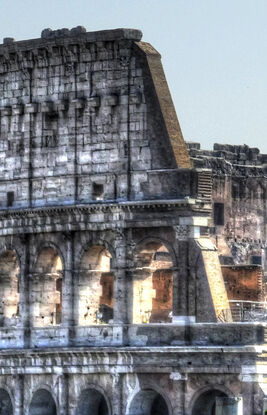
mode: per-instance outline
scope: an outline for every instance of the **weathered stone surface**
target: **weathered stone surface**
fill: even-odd
[[[102,415],[195,415],[204,399],[211,407],[219,397],[221,404],[233,405],[243,397],[245,415],[260,415],[263,405],[261,383],[266,373],[265,356],[266,325],[262,323],[231,324],[231,314],[218,260],[217,250],[208,237],[212,196],[212,172],[203,165],[193,168],[182,135],[158,53],[151,45],[141,42],[142,33],[134,29],[88,32],[80,26],[72,29],[44,30],[40,39],[17,42],[5,42],[0,47],[0,291],[0,412],[10,415],[84,415],[90,413]],[[249,158],[256,163],[260,156],[256,150],[251,150]],[[240,159],[247,150],[241,148]]]
[[[201,150],[197,143],[188,143],[189,151],[195,166],[201,168],[208,168],[212,170],[212,178],[213,182],[211,194],[213,204],[214,241],[218,247],[222,264],[228,265],[259,264],[252,261],[260,261],[266,274],[267,270],[266,252],[267,248],[266,236],[267,224],[266,193],[267,187],[267,177],[265,167],[266,155],[260,153],[258,148],[251,148],[245,145],[241,146],[214,144],[214,151]],[[217,215],[219,208],[221,209],[221,218]]]

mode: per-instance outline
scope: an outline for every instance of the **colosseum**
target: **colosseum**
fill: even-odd
[[[148,43],[141,41],[142,33],[134,28],[87,32],[82,26],[71,29],[43,30],[41,38],[23,41],[5,38],[0,48],[0,322],[0,415],[261,415],[267,413],[267,347],[265,282],[267,267],[266,220],[267,156],[248,146],[225,146],[216,144],[213,151],[201,150],[199,144],[184,141],[158,52]]]

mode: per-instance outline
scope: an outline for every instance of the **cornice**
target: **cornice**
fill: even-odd
[[[11,38],[4,39],[4,43],[0,45],[0,53],[2,53],[6,50],[12,51],[17,51],[18,49],[27,50],[44,47],[47,45],[64,45],[67,43],[73,44],[81,42],[93,42],[114,41],[123,40],[140,41],[142,37],[142,33],[139,29],[125,28],[121,28],[88,32],[84,29],[84,31],[82,30],[75,31],[75,27],[71,30],[65,29],[61,29],[54,31],[47,29],[43,30],[41,38],[37,38],[17,41]]]
[[[0,219],[17,218],[27,217],[27,218],[39,216],[57,216],[63,214],[72,214],[81,213],[83,214],[95,212],[113,212],[118,210],[123,211],[136,211],[160,209],[175,209],[188,208],[193,211],[199,210],[201,212],[209,212],[209,208],[199,201],[189,198],[184,199],[168,200],[158,200],[136,201],[100,203],[82,204],[77,204],[61,206],[49,206],[21,208],[7,209],[0,210]]]
[[[9,358],[30,358],[42,357],[44,358],[58,356],[66,357],[77,356],[85,356],[89,357],[95,355],[103,355],[104,358],[107,354],[111,354],[115,355],[123,353],[130,355],[139,354],[150,354],[148,355],[165,353],[176,354],[181,354],[183,355],[189,353],[197,354],[201,353],[206,354],[236,353],[241,354],[255,354],[259,355],[266,351],[266,347],[262,346],[245,345],[239,346],[193,346],[184,346],[151,346],[147,347],[143,346],[139,347],[122,346],[116,347],[81,347],[65,347],[38,349],[16,349],[0,350],[0,359]]]
[[[95,54],[95,49],[103,42],[127,41],[128,42],[139,42],[142,37],[142,32],[135,29],[120,29],[91,32],[80,32],[75,34],[64,29],[50,32],[47,28],[44,32],[48,32],[41,38],[26,40],[16,42],[11,38],[4,39],[4,44],[0,45],[0,73],[20,70],[25,71],[24,76],[27,76],[28,70],[34,67],[46,67],[52,64],[71,64],[80,62],[80,56],[85,54],[90,55],[90,61]],[[120,58],[115,52],[114,54],[118,59],[118,63],[123,63]]]

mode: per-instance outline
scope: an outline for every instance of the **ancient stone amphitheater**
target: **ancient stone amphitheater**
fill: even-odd
[[[127,29],[93,32],[78,27],[71,30],[44,30],[40,39],[22,41],[6,38],[0,48],[0,313],[0,415],[259,415],[264,413],[267,372],[266,326],[264,321],[234,321],[228,294],[212,232],[212,169],[204,163],[196,166],[191,160],[181,132],[158,52],[148,43],[142,42],[140,30]],[[193,162],[197,151],[191,146]]]

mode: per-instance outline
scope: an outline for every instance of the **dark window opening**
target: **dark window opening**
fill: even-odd
[[[214,203],[214,225],[224,226],[224,204],[222,203]]]
[[[7,207],[9,207],[13,206],[14,198],[14,192],[10,191],[12,192],[7,192]]]
[[[58,113],[54,112],[43,113],[42,137],[41,147],[43,148],[52,148],[57,147],[58,143]]]
[[[252,257],[251,255],[250,262],[253,265],[262,265],[262,258],[261,256],[253,255]]]
[[[103,184],[93,183],[93,188],[92,195],[94,200],[103,200],[104,188]]]
[[[232,187],[232,198],[237,199],[239,196],[239,188],[237,184],[233,184]]]
[[[47,131],[47,133],[42,136],[42,140],[41,145],[42,148],[55,148],[58,144],[58,139],[57,134],[53,131]]]
[[[49,113],[45,113],[45,121],[47,124],[51,123],[59,121],[58,120],[58,113],[56,112],[47,112]]]

